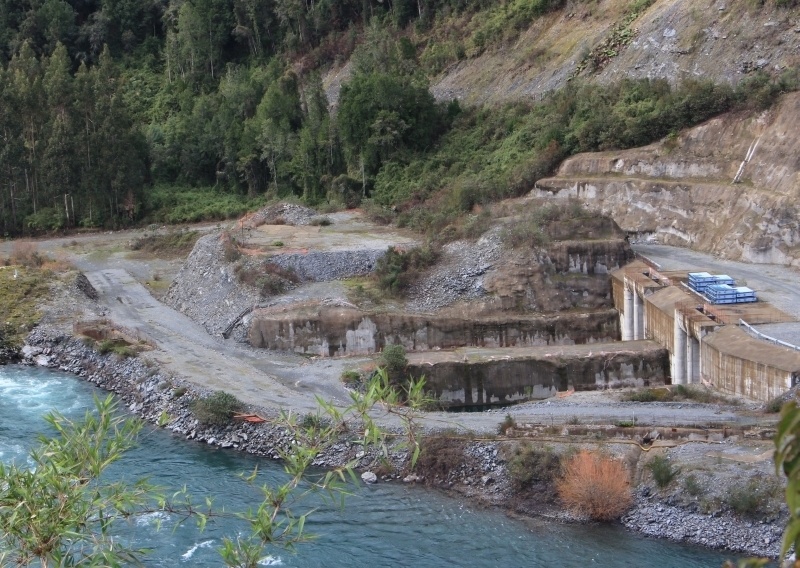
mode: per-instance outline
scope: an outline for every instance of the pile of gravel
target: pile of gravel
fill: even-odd
[[[374,271],[377,261],[386,254],[386,249],[372,250],[360,250],[337,251],[323,252],[310,252],[306,254],[281,254],[270,257],[269,262],[285,269],[291,270],[303,281],[330,281],[364,275]]]
[[[222,242],[219,234],[215,233],[201,237],[171,285],[166,295],[163,299],[164,303],[185,314],[205,327],[210,334],[219,335],[224,331],[228,324],[247,308],[255,306],[260,300],[259,292],[239,283],[234,272],[234,265],[224,260]]]
[[[305,225],[309,225],[311,221],[318,214],[314,210],[300,205],[287,203],[280,203],[267,206],[255,213],[250,220],[251,225],[255,227],[264,224],[283,224],[296,226]]]
[[[766,557],[777,557],[780,551],[782,531],[778,524],[742,518],[729,514],[704,514],[700,512],[693,512],[681,507],[667,505],[644,487],[637,492],[635,507],[623,517],[622,522],[628,529],[651,536],[700,545],[717,549],[723,549]]]
[[[466,241],[455,241],[444,246],[440,260],[432,270],[410,288],[407,306],[408,311],[431,312],[449,305],[459,300],[468,300],[478,298],[485,295],[484,276],[500,258],[503,250],[500,235],[500,227],[489,231],[476,242]]]

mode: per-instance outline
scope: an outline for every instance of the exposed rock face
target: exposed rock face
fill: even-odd
[[[629,44],[621,46],[619,55],[610,59],[605,68],[589,77],[596,82],[610,82],[625,78],[663,78],[673,83],[686,79],[701,78],[735,85],[755,70],[776,72],[797,67],[800,60],[800,34],[797,28],[799,9],[776,9],[773,4],[720,1],[701,6],[680,0],[658,0],[629,25],[634,34]],[[608,36],[614,25],[622,21],[631,3],[620,0],[602,0],[596,3],[573,3],[566,9],[540,19],[513,44],[454,64],[433,84],[432,91],[440,99],[457,99],[472,104],[531,98],[563,87],[573,74],[586,53]]]
[[[627,242],[620,239],[595,241],[565,241],[551,244],[534,259],[523,253],[508,252],[491,273],[486,276],[484,286],[490,298],[484,303],[489,307],[505,311],[523,311],[553,312],[575,308],[592,309],[611,305],[610,295],[611,289],[608,273],[624,265],[634,257]]]
[[[796,151],[800,138],[800,131],[795,126],[800,116],[800,93],[786,94],[774,109],[761,113],[741,113],[722,116],[685,132],[675,139],[632,150],[584,154],[565,160],[555,177],[539,181],[531,195],[535,197],[577,198],[587,206],[609,215],[625,230],[659,242],[715,253],[725,258],[755,262],[800,264],[800,227],[797,216],[797,200],[800,195],[800,157]],[[744,166],[739,183],[732,183],[751,148],[753,158]]]

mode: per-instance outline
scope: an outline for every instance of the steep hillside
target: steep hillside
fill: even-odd
[[[674,84],[686,79],[701,78],[734,85],[757,69],[779,73],[784,70],[797,68],[800,63],[800,10],[774,6],[772,2],[705,0],[690,2],[679,0],[659,0],[643,10],[635,7],[649,2],[631,2],[623,0],[600,0],[596,2],[570,2],[564,9],[537,20],[513,44],[453,63],[432,85],[433,93],[440,99],[458,98],[471,104],[478,104],[536,97],[564,86],[571,77],[578,76],[605,83],[623,78],[665,78]]]
[[[555,177],[539,180],[532,196],[573,197],[612,216],[623,229],[660,242],[718,254],[726,258],[756,262],[773,262],[800,265],[800,233],[797,205],[800,194],[800,157],[795,149],[800,145],[800,132],[796,127],[800,114],[800,93],[785,94],[778,105],[766,112],[728,114],[647,147],[624,151],[581,154],[565,160]],[[749,152],[752,158],[741,168]]]

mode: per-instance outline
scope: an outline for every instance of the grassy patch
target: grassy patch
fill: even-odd
[[[770,499],[773,488],[766,484],[761,480],[753,479],[747,482],[735,485],[729,488],[724,498],[724,503],[735,513],[740,516],[749,517],[757,517],[766,514],[770,512]]]
[[[51,271],[12,265],[0,268],[0,321],[0,342],[13,347],[20,346],[29,332],[36,326],[42,315],[40,309],[41,304],[48,299],[51,283],[57,278]]]
[[[623,400],[627,401],[648,403],[649,402],[691,401],[708,404],[737,404],[737,401],[730,399],[720,394],[701,386],[688,385],[675,385],[671,388],[646,388],[626,393],[623,396]]]
[[[147,234],[135,240],[131,243],[132,250],[152,254],[161,258],[175,258],[187,255],[191,251],[200,235],[197,231],[190,230],[186,231],[175,230],[171,230],[162,234]]]

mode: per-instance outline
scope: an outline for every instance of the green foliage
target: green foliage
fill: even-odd
[[[413,248],[405,251],[389,246],[385,255],[380,258],[376,264],[374,274],[378,281],[379,287],[390,294],[397,295],[408,289],[421,275],[423,271],[435,263],[439,256],[439,251],[429,245]]]
[[[423,150],[431,145],[440,132],[443,121],[438,107],[426,83],[389,73],[376,71],[368,74],[358,74],[341,89],[337,119],[338,127],[352,163],[362,166],[365,174],[375,175],[382,165],[405,152]]]
[[[665,400],[669,394],[668,389],[658,389],[644,388],[644,389],[628,392],[623,395],[623,400],[635,402],[641,402],[645,403]]]
[[[775,445],[775,461],[776,473],[782,473],[786,478],[786,484],[785,495],[790,517],[784,532],[781,557],[785,556],[791,548],[800,551],[800,410],[794,400],[783,406],[774,441]]]
[[[144,206],[145,214],[143,220],[155,223],[167,223],[174,224],[229,219],[238,217],[250,210],[257,209],[266,202],[264,198],[248,198],[232,193],[223,193],[210,188],[194,188],[159,185],[147,192]]]
[[[770,506],[769,502],[770,494],[770,488],[761,480],[753,479],[748,482],[735,485],[729,488],[725,496],[725,504],[733,510],[737,515],[748,517],[756,517],[770,512]]]
[[[241,410],[244,405],[235,396],[223,391],[216,391],[209,396],[192,401],[190,408],[200,423],[211,425],[225,425],[231,420],[236,412]]]
[[[651,472],[654,480],[659,488],[666,488],[680,472],[680,468],[673,466],[669,460],[669,459],[662,455],[655,455],[646,465],[647,469]]]
[[[276,264],[269,262],[265,262],[255,265],[248,262],[243,262],[236,265],[234,269],[235,274],[239,282],[252,286],[257,289],[262,297],[266,297],[283,293],[293,284],[299,283],[299,278],[293,270],[283,268]],[[280,245],[273,243],[273,246],[282,246],[282,242]]]
[[[534,214],[522,219],[512,221],[504,227],[501,237],[505,245],[512,248],[533,247],[540,247],[545,245],[549,242],[549,238],[539,218]]]
[[[381,353],[380,360],[381,367],[385,368],[387,375],[394,381],[399,381],[403,379],[408,365],[408,361],[405,348],[399,344],[391,344],[384,347]]]
[[[766,403],[765,408],[765,412],[770,413],[779,413],[781,410],[786,400],[784,397],[779,396],[771,399]]]
[[[127,547],[111,536],[111,527],[123,519],[129,519],[166,506],[153,487],[142,481],[133,485],[100,482],[101,476],[108,466],[118,461],[127,450],[134,446],[142,424],[116,415],[117,406],[110,395],[104,400],[95,399],[96,414],[87,412],[82,421],[74,422],[57,413],[50,413],[45,420],[57,431],[57,438],[40,438],[39,446],[31,451],[30,458],[35,467],[0,464],[0,551],[7,555],[5,560],[16,565],[34,564],[64,566],[110,566],[136,562],[142,552]]]
[[[525,442],[516,446],[513,454],[508,463],[508,470],[512,485],[516,491],[528,490],[537,486],[550,485],[561,471],[561,458],[550,448],[538,448],[529,443]]]
[[[550,12],[558,10],[566,5],[566,0],[511,0],[503,3],[497,3],[479,19],[480,23],[470,39],[471,54],[476,55],[494,43],[507,42],[514,39],[536,19]]]
[[[684,479],[683,487],[687,493],[691,496],[696,497],[701,495],[705,492],[704,489],[694,474],[688,474]]]
[[[340,378],[344,384],[348,386],[352,386],[358,384],[361,380],[361,373],[356,370],[352,370],[343,371]]]
[[[700,403],[711,404],[717,403],[732,404],[737,404],[736,400],[729,399],[705,387],[693,385],[675,385],[671,388],[646,388],[629,392],[623,395],[623,400],[646,403],[651,402],[669,402],[674,401],[689,400]]]

